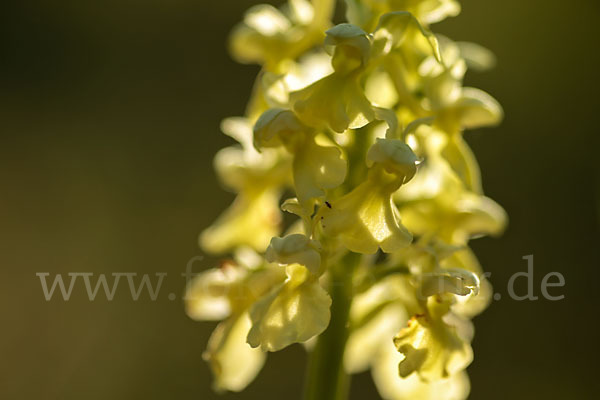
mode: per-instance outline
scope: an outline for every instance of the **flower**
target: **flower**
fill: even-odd
[[[400,207],[400,213],[407,227],[413,232],[420,235],[428,232],[432,232],[447,243],[460,245],[465,244],[472,238],[484,235],[497,235],[501,233],[506,225],[506,213],[498,204],[489,198],[464,190],[453,189],[447,187],[436,197],[419,201]]]
[[[402,329],[394,339],[394,344],[399,352],[406,356],[399,364],[399,376],[405,378],[416,372],[423,381],[445,379],[465,369],[472,360],[472,350],[465,340],[459,336],[455,327],[448,324],[442,319],[442,315],[431,314],[415,315],[410,319],[406,328]]]
[[[223,253],[241,246],[248,246],[259,251],[264,251],[273,235],[279,234],[280,214],[278,202],[282,190],[281,186],[288,178],[288,167],[285,158],[273,151],[260,154],[252,146],[252,131],[246,118],[226,119],[222,125],[222,130],[240,142],[242,146],[228,147],[217,153],[214,162],[218,175],[223,182],[238,193],[232,205],[207,229],[200,235],[200,245],[206,251],[212,253]]]
[[[411,311],[417,312],[416,297],[411,295],[414,290],[412,286],[405,277],[394,275],[381,280],[362,293],[354,297],[350,313],[350,320],[351,332],[345,348],[344,359],[344,366],[347,373],[359,373],[373,367],[381,351],[388,349],[391,344],[391,340],[382,341],[382,338],[392,338],[405,325],[408,318],[407,305],[412,303],[414,307]],[[397,352],[393,347],[391,352]],[[397,372],[397,367],[392,368]]]
[[[285,283],[255,304],[251,311],[250,316],[253,324],[248,334],[248,343],[253,347],[260,347],[266,351],[278,351],[293,343],[302,343],[323,332],[329,323],[330,315],[331,298],[321,286],[316,278],[310,274],[306,268],[298,264],[292,264],[286,268],[288,277]]]
[[[468,189],[477,193],[482,194],[480,174],[476,159],[464,139],[462,134],[463,130],[496,125],[501,121],[503,114],[502,108],[495,99],[481,90],[462,86],[464,76],[467,69],[468,61],[462,57],[464,45],[457,44],[446,38],[439,38],[441,61],[432,55],[420,60],[417,71],[419,75],[418,84],[411,90],[415,93],[424,93],[423,97],[414,98],[409,104],[412,112],[421,116],[429,115],[434,117],[432,121],[432,128],[446,136],[442,140],[443,144],[436,150],[442,154],[444,159],[463,182]],[[482,59],[483,49],[471,47],[469,57]],[[400,88],[402,83],[395,81]]]
[[[231,35],[230,45],[231,52],[238,61],[245,63],[256,63],[265,64],[268,69],[277,70],[280,63],[285,60],[292,59],[309,49],[323,38],[323,30],[327,28],[332,10],[332,2],[328,0],[315,0],[311,2],[304,0],[289,0],[286,8],[280,10],[270,5],[265,4],[254,6],[247,11],[243,22],[235,27]]]
[[[341,24],[329,29],[326,33],[325,45],[331,49],[332,57],[331,62],[334,72],[305,88],[290,94],[290,102],[292,107],[302,121],[313,127],[322,129],[328,127],[339,133],[343,132],[348,128],[357,128],[363,126],[374,119],[375,115],[371,104],[363,93],[359,83],[360,74],[368,62],[371,44],[369,36],[359,28],[350,24]]]
[[[422,276],[420,280],[412,283],[408,275],[390,275],[373,285],[365,292],[355,297],[351,311],[351,334],[346,347],[344,362],[346,372],[357,373],[371,367],[374,380],[383,398],[390,399],[418,398],[423,399],[455,399],[464,398],[468,392],[469,386],[464,369],[473,357],[468,343],[472,335],[472,329],[469,323],[450,312],[456,298],[477,296],[479,280],[475,275],[463,270],[446,270],[437,268],[434,272]],[[382,337],[392,337],[399,331],[394,341],[381,341]],[[445,255],[448,250],[440,249],[440,255]],[[413,315],[409,320],[406,315]]]
[[[217,326],[210,337],[206,350],[203,354],[203,359],[208,362],[215,377],[213,384],[214,389],[219,392],[227,391],[241,392],[249,383],[253,381],[264,364],[266,356],[261,350],[253,349],[246,344],[245,339],[251,324],[248,314],[244,313],[237,317],[229,319]],[[240,369],[240,365],[245,366]]]
[[[298,60],[289,60],[282,64],[279,73],[264,71],[259,82],[263,89],[264,93],[264,100],[267,105],[272,108],[289,108],[289,97],[290,93],[304,88],[332,73],[331,57],[322,49],[318,49],[300,57]]]
[[[420,71],[423,76],[424,88],[426,95],[425,107],[437,114],[436,124],[444,128],[443,130],[450,133],[463,129],[471,129],[498,124],[502,120],[503,112],[501,106],[493,97],[479,89],[461,86],[467,69],[467,60],[463,59],[464,46],[445,38],[439,41],[442,64],[430,57],[420,65]],[[471,57],[478,57],[477,53],[481,54],[484,50],[471,48]]]
[[[217,268],[207,270],[196,276],[187,289],[185,300],[187,314],[192,318],[198,320],[223,320],[212,333],[203,357],[209,364],[215,378],[213,386],[218,391],[241,391],[255,378],[265,361],[265,354],[259,350],[250,348],[245,340],[251,325],[248,308],[259,298],[274,285],[284,280],[284,275],[280,269],[266,264],[253,269],[241,264],[229,262]]]
[[[472,360],[472,351],[468,343],[470,335],[460,335],[460,331],[472,331],[469,321],[463,320],[450,314],[451,308],[456,296],[476,295],[479,289],[479,280],[476,275],[468,271],[457,269],[452,270],[437,268],[434,272],[421,276],[418,282],[417,296],[423,307],[423,312],[412,316],[408,321],[408,325],[399,332],[394,339],[394,344],[400,353],[405,356],[399,365],[399,376],[405,378],[416,372],[422,380],[428,381],[432,380],[445,379],[465,369]],[[460,328],[456,325],[467,325]],[[449,318],[454,323],[449,323]]]
[[[388,400],[418,399],[421,400],[453,400],[466,399],[469,393],[470,385],[467,374],[464,370],[448,377],[449,378],[424,382],[417,374],[413,374],[405,378],[398,377],[398,363],[401,362],[403,355],[396,351],[392,342],[386,342],[373,365],[372,371],[372,377],[379,392],[383,399]]]
[[[408,245],[412,240],[412,236],[409,231],[400,224],[399,214],[391,198],[393,193],[404,183],[408,181],[415,175],[417,158],[409,147],[401,141],[393,139],[379,139],[370,149],[367,156],[367,163],[370,168],[367,179],[353,190],[339,199],[331,201],[329,207],[322,207],[319,215],[322,228],[326,235],[338,237],[347,248],[352,251],[365,254],[374,254],[379,247],[385,252],[390,253],[398,250]]]
[[[295,234],[280,238],[273,238],[266,255],[268,259],[287,266],[286,271],[287,277],[286,281],[274,289],[266,296],[255,303],[250,311],[252,326],[248,334],[248,343],[253,347],[260,347],[266,351],[278,351],[293,343],[304,342],[323,332],[329,323],[330,315],[331,298],[321,286],[317,274],[319,270],[321,258],[318,252],[321,244],[300,234]]]
[[[373,27],[382,15],[389,12],[399,10],[410,12],[422,23],[426,25],[438,22],[448,17],[452,17],[458,15],[461,9],[460,4],[455,0],[364,0],[360,1],[356,0],[345,0],[348,5],[347,16],[349,21],[363,27]]]
[[[419,38],[427,49],[422,57],[431,54],[439,60],[439,52],[435,37],[421,26],[411,14],[404,12],[387,14],[383,16],[377,29],[372,36],[353,24],[340,24],[326,31],[325,47],[330,49],[334,72],[304,88],[290,94],[289,99],[291,106],[301,120],[310,126],[320,129],[329,128],[336,132],[341,133],[348,129],[356,129],[364,126],[375,119],[386,120],[390,126],[389,117],[370,102],[361,84],[364,73],[369,71],[372,66],[384,62],[382,58],[393,50],[401,47],[403,42],[409,42],[409,37],[413,42]]]
[[[346,173],[346,162],[342,157],[342,152],[334,145],[326,146],[318,144],[316,140],[316,131],[304,125],[291,110],[269,109],[261,116],[254,127],[254,136],[257,147],[264,148],[282,146],[286,148],[293,156],[292,168],[294,185],[299,202],[304,206],[310,208],[314,201],[324,196],[326,190],[339,186],[344,180]]]

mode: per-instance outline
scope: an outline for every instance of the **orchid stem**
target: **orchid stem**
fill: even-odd
[[[339,264],[331,267],[330,292],[332,299],[330,326],[318,337],[314,350],[310,356],[305,393],[305,400],[346,400],[348,397],[350,378],[345,372],[343,363],[344,351],[349,333],[348,329],[349,325],[348,321],[353,292],[352,285],[353,272],[360,259],[360,255],[355,253],[348,253]]]

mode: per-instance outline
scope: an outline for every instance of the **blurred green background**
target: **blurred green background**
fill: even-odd
[[[189,259],[200,254],[196,237],[234,197],[221,189],[212,172],[212,154],[233,141],[219,133],[219,121],[226,116],[242,115],[257,67],[236,65],[228,56],[225,45],[228,32],[255,1],[149,0],[2,1],[0,16],[0,306],[0,399],[263,399],[300,398],[306,353],[297,345],[271,356],[257,380],[244,393],[220,397],[210,391],[210,373],[200,357],[214,324],[193,322],[185,316],[181,301],[184,280],[179,276]],[[469,370],[472,381],[472,399],[593,399],[598,394],[598,322],[599,212],[598,137],[600,4],[594,0],[463,0],[463,14],[433,28],[455,39],[477,41],[496,52],[498,68],[484,74],[470,73],[466,83],[489,91],[505,106],[506,120],[499,128],[469,132],[467,137],[481,164],[486,192],[506,208],[511,218],[509,230],[501,239],[481,239],[472,243],[496,290],[505,296],[476,319],[475,360]],[[84,272],[168,272],[156,303],[144,296],[135,303],[126,290],[119,290],[111,303],[100,294],[95,302],[88,301],[83,285],[76,285],[71,301],[44,299],[36,272]],[[514,302],[505,294],[509,276],[527,268],[522,256],[534,254],[536,295],[546,272],[560,271],[567,284],[550,292],[567,296],[561,301]],[[378,398],[369,374],[353,379],[353,399]],[[214,260],[208,258],[194,267],[209,267]],[[525,290],[524,281],[516,287],[519,294]],[[177,299],[169,302],[167,293],[176,293]]]

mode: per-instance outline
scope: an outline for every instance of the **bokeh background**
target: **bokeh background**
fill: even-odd
[[[200,357],[214,324],[193,322],[184,315],[181,299],[184,279],[179,276],[190,258],[201,255],[196,237],[234,197],[221,189],[212,172],[212,154],[232,141],[218,132],[223,117],[242,114],[257,67],[236,65],[226,53],[226,35],[254,0],[153,0],[7,0],[0,5],[0,373],[0,399],[300,399],[306,355],[300,345],[272,355],[256,381],[244,393],[220,397],[210,391],[210,373]],[[481,164],[486,193],[504,206],[511,217],[509,229],[501,239],[479,239],[472,244],[497,291],[505,296],[476,319],[475,360],[469,370],[472,381],[472,399],[594,399],[598,392],[598,338],[599,197],[598,152],[600,4],[594,0],[463,0],[463,14],[433,28],[455,39],[476,41],[494,50],[498,58],[497,68],[484,74],[470,73],[466,83],[489,91],[503,104],[507,117],[501,127],[470,132],[467,137]],[[123,285],[111,303],[100,294],[95,302],[88,301],[83,285],[77,283],[71,301],[45,301],[36,272],[85,272],[168,272],[157,302],[144,295],[135,303]],[[534,254],[534,285],[537,296],[544,274],[557,270],[565,276],[566,286],[550,293],[566,295],[564,301],[513,301],[505,294],[508,277],[527,268],[522,256]],[[368,373],[354,378],[352,399],[378,399]],[[207,258],[194,267],[210,267],[214,260]],[[519,294],[525,290],[524,280],[516,286]],[[178,295],[174,302],[167,299],[168,292]]]

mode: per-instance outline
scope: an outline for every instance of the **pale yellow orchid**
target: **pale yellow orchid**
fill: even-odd
[[[405,326],[410,314],[419,312],[420,308],[413,287],[405,275],[393,275],[380,280],[365,291],[355,296],[350,311],[350,322],[351,330],[344,354],[344,368],[349,373],[359,373],[372,368],[383,349],[390,350],[391,340],[403,326]],[[397,352],[392,346],[391,351]],[[389,338],[384,342],[382,338]],[[396,365],[396,376],[398,377]]]
[[[201,273],[188,289],[187,311],[191,318],[209,320],[224,319],[212,334],[205,355],[215,377],[215,389],[239,391],[255,378],[268,353],[302,342],[311,354],[306,400],[343,399],[347,375],[370,370],[381,397],[392,400],[462,400],[468,396],[470,385],[465,370],[473,358],[471,346],[473,327],[470,319],[490,304],[492,288],[468,242],[476,236],[501,234],[508,220],[502,207],[483,194],[479,166],[463,135],[463,130],[498,124],[503,110],[493,98],[482,91],[462,86],[467,68],[483,71],[495,63],[492,53],[475,44],[454,41],[432,33],[429,25],[459,13],[460,7],[456,0],[346,0],[349,23],[331,24],[334,0],[291,0],[279,9],[265,5],[251,8],[231,36],[231,50],[238,61],[262,64],[245,117],[225,120],[222,130],[242,144],[219,151],[214,165],[222,182],[238,194],[232,205],[200,238],[204,250],[216,253],[251,254],[252,265],[240,261]],[[281,209],[299,218],[282,224]]]
[[[266,351],[278,351],[294,343],[303,343],[324,331],[329,323],[331,299],[315,277],[309,274],[305,267],[298,264],[293,264],[287,267],[288,278],[284,284],[262,299],[255,304],[250,314],[253,324],[248,336],[248,343],[253,347],[260,347]]]
[[[404,356],[395,349],[394,344],[390,341],[385,344],[375,360],[371,371],[373,379],[378,390],[383,399],[388,400],[411,400],[415,399],[424,400],[463,400],[467,398],[470,390],[470,383],[466,372],[462,371],[448,377],[449,378],[425,382],[416,373],[404,378],[399,377],[398,372],[398,366]]]
[[[462,371],[472,360],[472,352],[468,344],[472,336],[472,329],[469,323],[450,312],[458,298],[477,296],[480,281],[476,275],[465,270],[434,267],[431,273],[416,276],[420,279],[411,281],[408,268],[400,275],[390,275],[372,286],[365,292],[355,297],[351,311],[351,333],[346,346],[344,365],[349,374],[371,368],[374,379],[383,397],[391,399],[411,399],[464,398],[468,392],[468,380]],[[430,264],[418,255],[420,251],[431,257],[446,257],[453,249],[439,247],[430,251],[415,249],[410,257],[419,264]],[[391,341],[380,341],[380,337],[393,337],[399,330],[393,345]]]
[[[436,39],[430,32],[426,31],[410,13],[401,12],[387,14],[382,17],[379,25],[373,33],[369,34],[353,24],[340,24],[326,31],[325,47],[332,53],[331,62],[334,72],[308,86],[289,95],[290,104],[301,120],[310,126],[321,129],[328,128],[340,134],[347,129],[356,129],[364,126],[374,120],[385,120],[391,128],[395,121],[390,122],[389,114],[378,109],[377,105],[389,105],[388,101],[381,101],[381,95],[370,93],[375,102],[371,102],[361,82],[364,78],[368,79],[373,68],[380,64],[389,64],[390,53],[398,54],[404,48],[412,48],[418,40],[419,56],[422,61],[431,54],[439,60],[439,52]]]
[[[277,72],[282,61],[294,59],[321,41],[324,37],[323,31],[329,27],[334,1],[332,0],[289,0],[285,7],[278,9],[268,4],[258,5],[253,7],[247,11],[243,22],[233,30],[230,41],[231,52],[238,61],[246,63],[255,63],[264,64],[268,70]]]
[[[267,71],[263,72],[259,84],[262,86],[264,94],[264,101],[268,108],[290,108],[290,93],[298,91],[307,87],[334,72],[331,62],[331,58],[324,49],[319,48],[309,53],[302,56],[297,60],[289,60],[282,63],[279,73],[274,73]]]
[[[418,84],[411,92],[421,96],[411,95],[409,105],[410,113],[404,111],[404,115],[428,116],[433,117],[432,127],[445,135],[442,148],[437,149],[437,153],[442,155],[468,189],[477,193],[482,193],[479,168],[475,158],[463,137],[463,130],[496,125],[502,120],[503,112],[497,101],[481,90],[461,86],[468,64],[478,63],[480,67],[486,64],[486,54],[484,49],[473,46],[465,46],[468,50],[464,52],[465,45],[455,43],[446,38],[439,38],[441,60],[433,56],[429,56],[418,64]],[[396,87],[402,91],[402,85],[395,79]],[[469,61],[462,56],[466,53]]]
[[[497,235],[503,232],[507,219],[505,211],[495,202],[490,198],[464,190],[454,190],[447,188],[436,197],[419,201],[400,207],[400,213],[406,226],[414,233],[420,235],[428,233],[435,235],[450,244],[459,245],[466,244],[469,239],[485,235]]]
[[[214,388],[218,391],[241,391],[255,378],[265,361],[265,354],[259,350],[251,348],[245,341],[251,326],[248,310],[252,304],[272,287],[285,279],[285,275],[279,267],[266,264],[252,269],[234,262],[226,262],[219,268],[207,270],[196,276],[187,289],[185,300],[187,314],[192,318],[198,320],[223,320],[212,334],[203,357],[209,364],[214,376]]]
[[[333,145],[329,146],[320,145],[315,139],[316,131],[304,125],[291,110],[270,109],[261,116],[254,127],[254,139],[258,148],[278,147],[283,146],[293,155],[293,161],[292,168],[294,185],[298,199],[302,205],[310,209],[314,201],[324,196],[326,190],[339,186],[344,180],[347,168],[346,163],[339,148]]]
[[[465,245],[450,245],[435,237],[421,237],[418,242],[414,243],[403,251],[392,255],[388,261],[387,268],[393,270],[399,268],[405,268],[419,281],[425,276],[431,277],[435,272],[452,274],[452,271],[464,271],[465,276],[469,276],[477,281],[477,291],[464,287],[465,295],[455,297],[455,301],[452,305],[453,313],[466,318],[471,318],[480,313],[488,306],[492,296],[492,288],[490,283],[487,279],[481,266],[470,248]],[[412,314],[421,312],[412,305],[408,312]],[[454,275],[454,281],[462,275]],[[411,303],[405,298],[404,304]],[[444,282],[434,281],[436,285]],[[448,278],[435,278],[439,280]]]
[[[320,268],[321,258],[319,253],[320,243],[299,234],[295,234],[280,238],[273,238],[266,255],[269,259],[286,266],[287,280],[255,303],[250,311],[252,326],[248,334],[248,343],[253,347],[260,347],[266,351],[278,351],[293,343],[302,343],[323,332],[329,323],[330,315],[331,298],[321,286],[317,274]]]
[[[241,147],[229,147],[221,150],[215,157],[214,164],[220,179],[230,188],[238,193],[232,205],[207,229],[200,236],[201,247],[206,251],[212,253],[223,253],[234,249],[239,246],[249,246],[259,251],[264,251],[268,245],[271,237],[280,233],[280,219],[279,200],[283,185],[289,178],[289,160],[275,151],[259,153],[252,147],[252,130],[248,120],[241,118],[225,120],[222,125],[223,131],[238,140],[242,145]]]
[[[366,97],[360,85],[359,79],[363,69],[366,65],[370,55],[371,39],[366,33],[356,26],[348,24],[340,24],[328,30],[325,45],[333,48],[331,61],[334,72],[305,88],[290,94],[290,103],[300,119],[310,126],[320,129],[329,128],[336,132],[341,133],[348,128],[360,128],[376,118],[373,106]]]
[[[399,373],[401,377],[407,377],[414,373],[418,374],[425,381],[445,379],[465,369],[472,360],[472,351],[468,343],[471,335],[463,332],[471,332],[470,322],[452,315],[451,308],[457,296],[466,296],[478,293],[480,285],[479,277],[471,272],[460,269],[450,269],[436,268],[431,272],[420,276],[415,280],[416,295],[423,308],[423,312],[412,316],[408,322],[408,326],[402,329],[394,339],[394,343],[399,352],[405,356],[399,365]],[[461,328],[457,325],[467,325]]]
[[[373,29],[380,17],[385,14],[394,11],[406,11],[412,13],[422,23],[426,25],[432,24],[440,21],[448,17],[453,17],[459,14],[461,9],[460,4],[455,0],[350,0],[345,0],[348,6],[347,13],[347,17],[349,21],[362,27],[368,29]]]
[[[320,220],[324,233],[329,236],[337,236],[348,249],[355,252],[367,254],[373,254],[380,248],[385,252],[391,253],[408,245],[412,240],[412,235],[400,222],[398,211],[392,201],[391,196],[403,183],[407,182],[415,175],[417,158],[409,147],[401,141],[393,139],[379,139],[370,149],[367,156],[367,162],[370,169],[367,179],[353,190],[338,200],[332,200],[329,206],[320,208]]]
[[[394,339],[395,347],[406,357],[399,363],[399,373],[402,378],[407,377],[413,373],[417,373],[421,379],[428,381],[433,380],[445,379],[465,369],[470,363],[473,357],[471,348],[464,338],[460,337],[455,326],[446,323],[443,318],[445,313],[430,312],[427,314],[412,316],[406,328],[402,329]]]

